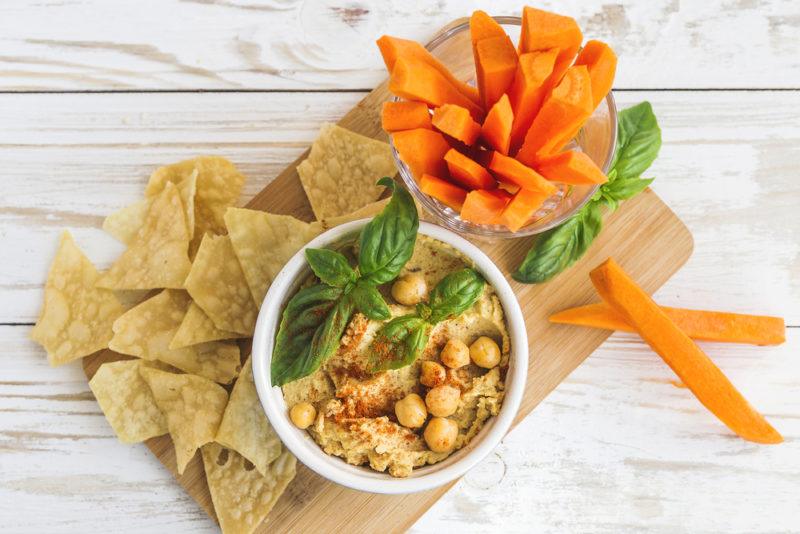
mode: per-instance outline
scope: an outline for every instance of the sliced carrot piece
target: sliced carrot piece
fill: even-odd
[[[767,444],[781,443],[783,438],[760,413],[755,410],[713,362],[623,270],[613,259],[608,259],[589,273],[591,280],[603,300],[624,317],[648,344],[670,367],[699,400],[707,408],[735,433],[747,440]]]
[[[390,76],[389,89],[394,95],[410,100],[422,101],[433,107],[438,107],[449,103],[459,105],[468,109],[474,118],[482,119],[484,114],[482,108],[461,93],[438,71],[428,64],[415,59],[400,57],[394,64],[394,68]]]
[[[460,211],[468,192],[465,190],[437,177],[426,174],[420,179],[419,185],[422,192],[435,198],[456,211]]]
[[[515,151],[522,145],[525,136],[541,106],[545,95],[550,88],[549,81],[559,49],[554,49],[532,52],[520,55],[515,77],[509,91],[509,96],[514,114],[514,120],[511,133],[511,151]]]
[[[510,200],[511,196],[507,193],[501,190],[482,190],[478,189],[468,193],[461,209],[460,216],[464,220],[479,224],[498,224],[500,215]]]
[[[442,175],[446,172],[446,166],[443,159],[450,147],[443,135],[433,130],[421,128],[407,130],[395,132],[392,136],[392,141],[400,156],[401,160],[407,164],[415,178],[419,179],[423,174]]]
[[[484,11],[480,10],[476,10],[471,15],[469,23],[471,40],[474,47],[477,42],[483,39],[506,36],[506,32],[498,22]]]
[[[513,81],[516,71],[518,59],[516,49],[508,36],[504,34],[500,37],[493,37],[480,40],[475,44],[476,62],[475,66],[477,75],[479,92],[485,109],[490,109],[503,94],[507,93]]]
[[[557,152],[576,135],[582,126],[592,113],[591,83],[586,66],[576,66],[568,69],[562,81],[544,101],[541,109],[535,118],[516,157],[528,165],[533,165],[537,161]]]
[[[470,146],[474,144],[481,132],[481,126],[472,119],[469,110],[460,106],[453,104],[446,104],[435,109],[433,114],[432,121],[433,126],[442,132]]]
[[[480,98],[477,89],[456,78],[452,73],[423,46],[415,41],[385,35],[376,41],[381,53],[388,72],[392,73],[396,61],[400,56],[419,60],[430,65],[443,75],[457,90],[476,104],[480,104]]]
[[[549,196],[556,192],[557,187],[551,183],[534,170],[515,159],[495,151],[489,163],[488,168],[497,175],[500,181],[510,183],[524,189],[541,192]]]
[[[784,319],[777,317],[741,314],[716,311],[697,310],[660,306],[661,310],[689,337],[696,340],[764,345],[776,345],[785,342],[785,328]],[[627,322],[624,316],[606,303],[601,302],[567,309],[550,316],[549,320],[554,323],[584,326],[602,329],[635,332],[633,326]]]
[[[499,221],[512,231],[516,232],[525,225],[542,205],[549,195],[541,192],[524,189],[520,189],[509,202],[499,217]]]
[[[617,63],[617,57],[613,50],[605,43],[597,40],[590,40],[584,46],[578,55],[575,61],[575,65],[585,65],[588,69],[591,80],[593,103],[593,109],[603,100],[611,89],[613,84]]]
[[[383,130],[389,133],[404,130],[423,128],[431,129],[431,117],[426,103],[411,101],[390,101],[383,104],[381,116],[381,121]]]
[[[460,185],[470,190],[481,189],[492,189],[496,187],[496,183],[489,172],[479,164],[465,155],[451,148],[444,156],[451,178]]]
[[[609,179],[587,154],[576,151],[566,151],[544,159],[537,164],[536,168],[541,175],[552,181],[576,185],[592,185],[605,183]]]
[[[514,115],[510,101],[508,96],[504,94],[491,108],[486,117],[482,126],[481,133],[484,140],[495,150],[505,155],[509,152]]]
[[[522,25],[519,44],[519,54],[556,48],[560,50],[553,70],[552,81],[553,86],[557,85],[577,54],[583,40],[581,31],[577,23],[573,18],[526,6],[523,8]]]

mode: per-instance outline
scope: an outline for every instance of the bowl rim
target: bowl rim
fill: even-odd
[[[501,271],[487,255],[476,246],[450,230],[428,222],[420,222],[419,235],[426,235],[450,245],[469,258],[478,270],[494,288],[504,310],[511,347],[508,370],[505,379],[505,396],[498,415],[490,418],[470,443],[441,462],[417,468],[407,478],[396,478],[367,467],[349,465],[339,456],[329,455],[303,430],[298,429],[291,423],[280,386],[272,386],[269,372],[275,333],[285,302],[294,291],[300,277],[305,275],[307,268],[304,253],[306,248],[324,247],[360,230],[370,219],[361,219],[332,228],[311,241],[295,254],[277,275],[263,301],[255,328],[251,356],[254,380],[260,402],[272,426],[285,446],[305,465],[328,480],[353,489],[372,493],[391,494],[411,493],[431,489],[445,484],[461,476],[483,459],[497,446],[509,430],[518,411],[524,394],[529,364],[529,349],[525,321],[518,301],[510,285]]]

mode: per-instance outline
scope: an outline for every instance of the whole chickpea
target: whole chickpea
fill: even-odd
[[[395,403],[395,413],[400,424],[408,428],[419,428],[424,424],[427,418],[427,412],[425,404],[420,396],[416,393],[412,393]]]
[[[301,429],[306,429],[313,423],[316,417],[316,409],[311,403],[305,402],[300,402],[293,406],[290,411],[290,418],[295,426]]]
[[[427,294],[427,285],[423,276],[419,273],[407,273],[396,280],[392,286],[391,291],[392,296],[399,304],[410,306],[415,305],[424,300]]]
[[[435,387],[445,382],[446,378],[446,370],[442,365],[434,361],[426,360],[421,363],[420,374],[420,383],[425,386],[430,387]]]
[[[433,417],[426,427],[423,434],[425,440],[430,450],[438,453],[448,452],[453,450],[458,436],[458,426],[454,421],[440,417]]]
[[[426,396],[425,401],[428,409],[432,415],[439,417],[446,417],[453,414],[457,410],[461,393],[459,389],[455,387],[447,385],[440,385],[429,390]]]
[[[497,343],[492,339],[485,336],[481,336],[472,343],[469,349],[471,360],[478,366],[483,368],[490,369],[498,365],[501,357],[500,349]]]
[[[457,369],[469,364],[470,360],[470,356],[469,349],[463,341],[456,339],[451,339],[447,341],[440,354],[440,358],[443,364],[453,369]]]

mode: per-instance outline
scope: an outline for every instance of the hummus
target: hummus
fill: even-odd
[[[508,365],[510,346],[503,310],[493,288],[488,285],[472,308],[433,327],[426,348],[416,362],[403,368],[371,374],[368,370],[367,349],[383,323],[369,319],[357,312],[350,321],[337,352],[313,374],[283,386],[284,397],[289,407],[301,402],[313,403],[318,417],[308,429],[310,435],[326,453],[338,456],[355,465],[367,465],[378,471],[388,471],[392,476],[403,477],[410,475],[413,468],[441,461],[454,452],[435,453],[428,448],[420,429],[410,429],[398,424],[394,404],[412,392],[425,397],[428,388],[419,383],[421,361],[439,359],[439,353],[449,339],[459,339],[468,345],[482,335],[495,340],[501,349],[500,365],[489,370],[470,364],[458,369],[447,369],[445,383],[460,388],[461,394],[458,409],[449,418],[457,423],[458,434],[454,451],[464,447],[476,436],[488,418],[498,413],[504,394],[504,378]],[[419,235],[413,255],[400,275],[409,272],[421,273],[430,289],[448,274],[471,265],[468,259],[451,247],[427,236]],[[388,286],[382,289],[394,317],[413,312],[413,308],[395,304],[389,295]]]

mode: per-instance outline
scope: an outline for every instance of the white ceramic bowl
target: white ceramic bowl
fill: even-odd
[[[474,262],[476,268],[494,288],[504,309],[511,343],[510,361],[505,383],[505,396],[499,415],[488,420],[478,435],[466,446],[439,463],[417,468],[406,478],[395,478],[367,467],[350,465],[339,457],[326,454],[306,432],[297,428],[291,423],[281,389],[271,384],[270,369],[274,340],[284,306],[310,272],[302,250],[292,257],[274,280],[263,302],[255,329],[252,351],[254,379],[262,405],[273,427],[285,445],[303,464],[327,479],[353,489],[375,493],[396,494],[423,491],[442,485],[459,477],[489,454],[507,433],[521,403],[528,369],[528,344],[524,318],[516,298],[504,275],[486,255],[474,245],[449,230],[426,222],[420,222],[419,232],[453,246]],[[322,234],[306,246],[314,248],[328,247],[353,239],[369,220],[365,219],[338,226]]]

